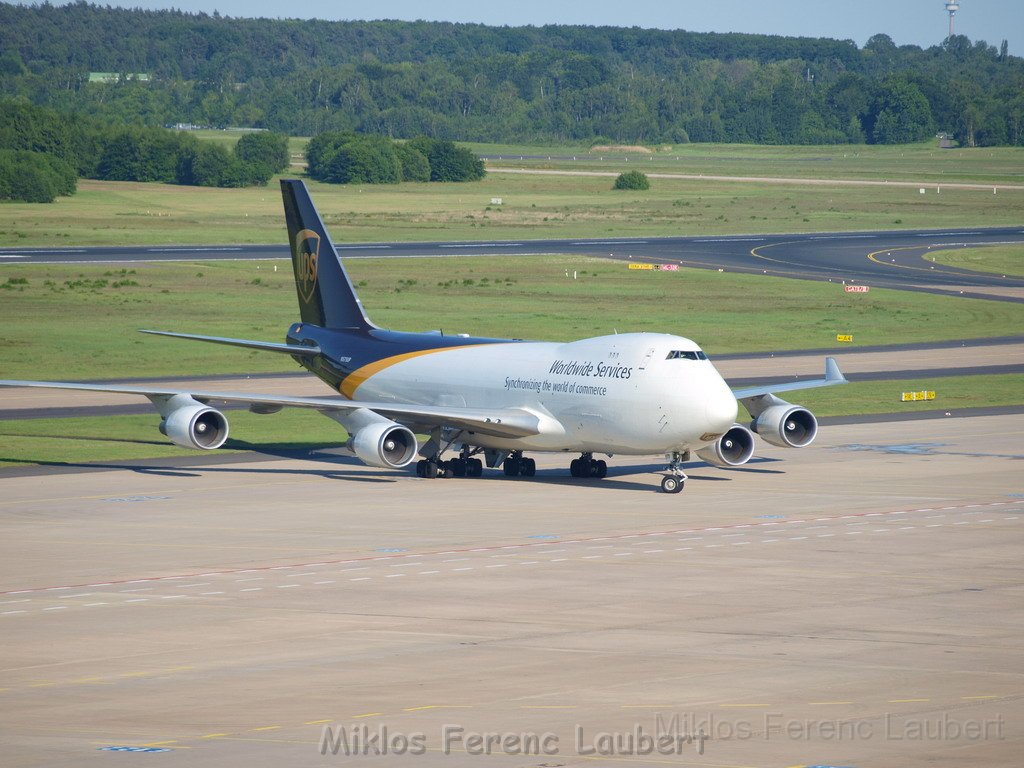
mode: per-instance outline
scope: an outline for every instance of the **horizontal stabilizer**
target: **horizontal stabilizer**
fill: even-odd
[[[253,349],[311,357],[321,353],[320,347],[314,345],[310,346],[293,344],[268,342],[199,335],[139,329],[141,333],[194,340]]]

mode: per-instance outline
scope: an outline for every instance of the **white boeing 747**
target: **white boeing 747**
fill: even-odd
[[[810,411],[776,397],[779,392],[846,383],[833,358],[826,358],[824,379],[732,391],[697,344],[681,336],[650,333],[626,333],[564,343],[493,339],[382,330],[369,320],[302,181],[284,179],[281,183],[301,319],[279,343],[154,331],[150,333],[287,354],[345,398],[287,397],[81,383],[4,380],[0,385],[117,392],[148,397],[162,417],[159,430],[178,446],[210,450],[222,446],[228,436],[228,419],[210,403],[244,404],[257,413],[274,413],[285,407],[312,408],[341,424],[350,435],[347,448],[363,462],[374,467],[399,469],[416,462],[416,474],[423,478],[481,476],[484,465],[503,469],[505,476],[534,476],[537,464],[525,452],[579,453],[569,467],[574,478],[605,477],[608,465],[594,454],[665,455],[669,464],[660,486],[667,494],[681,491],[685,480],[681,465],[694,455],[715,466],[734,467],[747,463],[754,451],[753,431],[774,446],[805,448],[815,437],[818,423]],[[749,428],[736,422],[740,402],[752,418]],[[421,446],[415,434],[430,435]]]

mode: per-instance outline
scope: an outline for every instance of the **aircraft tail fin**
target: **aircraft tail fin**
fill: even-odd
[[[301,180],[281,179],[281,186],[301,318],[302,322],[328,328],[366,329],[375,327],[368,318],[304,184]]]

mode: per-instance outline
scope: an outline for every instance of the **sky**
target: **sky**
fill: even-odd
[[[102,5],[150,8],[174,8],[189,12],[218,12],[227,16],[281,18],[317,18],[329,20],[366,20],[381,19],[451,21],[513,26],[559,24],[608,25],[698,31],[763,33],[781,35],[851,39],[861,46],[875,33],[888,34],[898,45],[911,44],[926,47],[941,43],[949,33],[945,0],[781,0],[706,0],[702,3],[679,0],[562,0],[378,0],[356,4],[348,0],[306,0],[298,4],[272,0],[96,0]],[[960,0],[961,9],[955,16],[956,32],[998,47],[1003,39],[1008,39],[1010,53],[1024,56],[1024,0]]]

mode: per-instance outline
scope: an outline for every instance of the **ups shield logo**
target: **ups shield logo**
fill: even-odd
[[[304,229],[297,233],[294,243],[295,275],[299,292],[304,302],[309,303],[316,288],[318,269],[318,262],[320,242],[320,236],[312,230]]]

